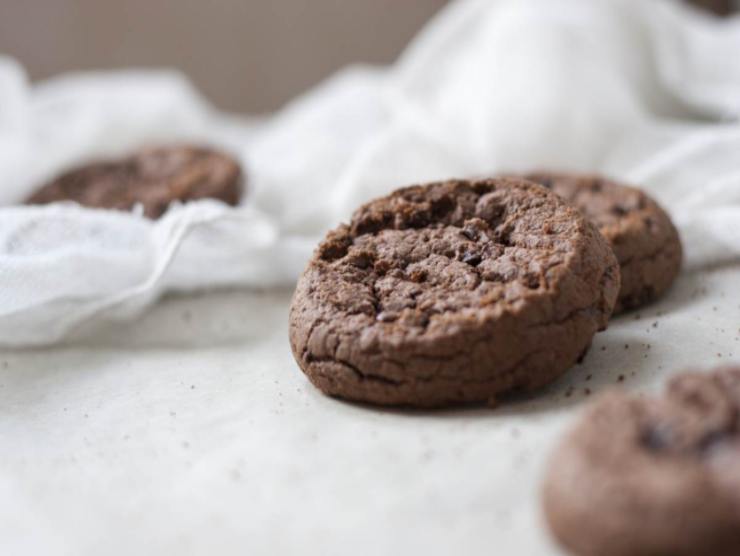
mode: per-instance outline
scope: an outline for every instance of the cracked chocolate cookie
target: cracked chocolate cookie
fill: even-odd
[[[243,179],[240,167],[231,157],[211,149],[188,146],[169,146],[144,149],[120,160],[91,163],[68,171],[42,187],[27,200],[25,204],[46,204],[61,201],[73,201],[87,207],[124,210],[130,210],[138,205],[142,205],[144,215],[150,218],[157,218],[162,215],[173,201],[185,202],[205,198],[218,199],[228,204],[236,205],[240,197]]]
[[[678,275],[682,259],[682,248],[678,233],[666,212],[652,199],[639,189],[611,181],[598,176],[543,172],[530,174],[524,177],[547,187],[580,209],[595,223],[612,247],[620,264],[621,276],[621,287],[614,314],[642,306],[658,297],[668,289]]]
[[[593,404],[556,450],[550,462],[544,488],[544,509],[551,529],[563,545],[579,556],[728,556],[740,554],[740,368],[726,368],[710,373],[683,374],[670,381],[663,397],[632,397],[618,390],[605,394]]]
[[[539,185],[520,179],[499,179],[472,181],[449,181],[405,188],[364,205],[355,212],[349,224],[337,227],[318,247],[298,283],[290,311],[290,340],[295,359],[314,385],[329,395],[377,404],[429,407],[494,400],[499,394],[515,390],[530,391],[547,384],[565,372],[584,353],[596,331],[605,328],[619,289],[618,264],[603,237],[579,212]]]

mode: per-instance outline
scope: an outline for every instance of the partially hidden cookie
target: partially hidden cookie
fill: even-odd
[[[431,407],[471,402],[491,401],[504,392],[534,390],[554,380],[572,366],[588,347],[595,332],[606,327],[619,287],[618,264],[603,237],[578,211],[541,186],[519,179],[499,179],[472,181],[449,181],[405,188],[364,205],[355,212],[349,224],[339,226],[319,245],[298,283],[290,311],[290,341],[296,361],[314,385],[329,395],[377,404]]]
[[[592,405],[555,451],[550,462],[544,486],[544,508],[547,520],[557,539],[574,554],[580,556],[728,556],[740,554],[740,368],[726,368],[713,372],[681,375],[670,381],[663,397],[634,397],[620,391],[606,393]]]
[[[185,202],[205,198],[217,199],[231,205],[238,203],[243,187],[243,174],[238,163],[226,154],[207,148],[191,146],[164,146],[143,149],[127,157],[118,160],[95,162],[69,170],[41,188],[28,198],[26,204],[46,204],[61,201],[72,201],[88,207],[109,209],[130,210],[140,204],[145,215],[150,218],[157,218],[162,215],[173,201]]]
[[[577,207],[595,223],[612,247],[620,264],[621,276],[621,288],[615,309],[616,313],[642,306],[662,295],[672,284],[679,272],[682,260],[682,249],[680,239],[676,229],[666,212],[650,197],[639,189],[597,176],[548,172],[539,172],[524,176],[547,187]]]

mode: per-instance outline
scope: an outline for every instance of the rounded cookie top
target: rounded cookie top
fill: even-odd
[[[297,362],[317,387],[332,395],[375,403],[432,406],[487,400],[507,390],[536,388],[558,377],[584,352],[596,330],[605,327],[618,291],[618,269],[613,254],[597,230],[576,211],[542,187],[518,178],[472,181],[452,181],[405,188],[365,205],[355,212],[349,224],[330,232],[315,252],[297,286],[290,313],[290,340]]]
[[[740,368],[726,368],[710,373],[683,374],[670,381],[666,393],[659,398],[636,398],[616,390],[604,395],[593,404],[556,450],[550,462],[544,488],[544,506],[548,521],[556,537],[575,554],[608,556],[675,555],[703,555],[726,556],[737,554],[740,547]]]
[[[678,233],[666,212],[650,197],[639,189],[615,182],[599,176],[548,172],[539,172],[526,175],[527,179],[540,183],[579,208],[599,229],[613,248],[621,269],[621,289],[614,313],[641,306],[658,297],[672,284],[680,269],[682,258],[682,249]]]
[[[39,189],[27,200],[26,204],[45,204],[61,201],[73,201],[87,207],[128,210],[140,204],[145,215],[150,218],[159,218],[173,201],[188,201],[205,198],[218,199],[235,206],[240,198],[243,178],[240,167],[232,158],[220,152],[208,148],[189,146],[164,146],[143,149],[123,159],[91,163],[68,171]]]

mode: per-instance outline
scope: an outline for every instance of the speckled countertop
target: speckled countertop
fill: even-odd
[[[110,325],[83,332],[66,346],[44,350],[3,352],[0,359],[0,540],[3,554],[316,554],[559,554],[542,525],[538,502],[539,482],[549,449],[586,399],[616,383],[638,392],[657,389],[667,375],[688,367],[740,361],[740,265],[685,273],[663,302],[614,320],[607,332],[598,335],[586,360],[540,396],[499,407],[427,413],[379,410],[326,399],[308,383],[293,361],[287,341],[287,309],[291,293],[223,292],[165,299],[136,323]]]

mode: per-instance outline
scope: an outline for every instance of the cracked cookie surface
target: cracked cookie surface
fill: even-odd
[[[663,397],[633,397],[618,390],[605,394],[592,405],[555,451],[549,465],[543,493],[546,517],[556,537],[575,554],[582,556],[668,556],[735,556],[740,550],[740,368],[725,368],[709,373],[689,373],[672,378]]]
[[[316,386],[330,395],[369,403],[431,407],[493,400],[497,395],[514,390],[528,391],[541,387],[564,373],[587,349],[595,331],[605,328],[619,289],[619,269],[613,253],[597,229],[578,212],[543,187],[520,179],[494,179],[473,181],[450,181],[405,188],[358,208],[349,223],[330,232],[314,253],[296,288],[290,312],[290,343],[298,364]]]
[[[137,205],[142,205],[144,215],[150,218],[159,218],[174,200],[184,202],[206,198],[214,198],[231,205],[238,203],[243,185],[243,175],[239,166],[231,157],[211,149],[189,146],[169,146],[143,149],[125,158],[113,161],[96,162],[78,167],[66,172],[41,188],[28,198],[25,204],[45,204],[62,201],[73,201],[87,207],[123,210],[130,210]]]
[[[548,172],[527,174],[525,178],[540,183],[576,206],[595,223],[612,247],[620,264],[621,276],[621,287],[614,314],[645,305],[663,294],[674,281],[680,269],[682,258],[682,249],[680,239],[676,229],[666,212],[651,198],[639,189],[618,183],[598,176]]]

